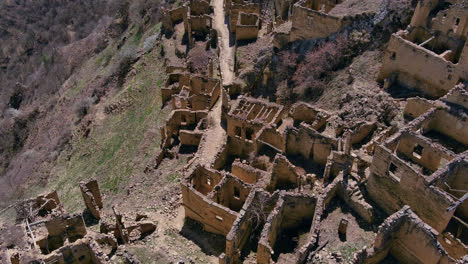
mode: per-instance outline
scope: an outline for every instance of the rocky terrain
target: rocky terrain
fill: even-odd
[[[468,44],[468,8],[463,1],[375,0],[358,1],[294,0],[170,0],[20,1],[8,0],[0,3],[0,224],[0,261],[7,263],[231,263],[466,263],[468,253],[467,200],[468,129],[467,116]]]

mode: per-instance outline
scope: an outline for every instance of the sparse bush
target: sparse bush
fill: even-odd
[[[84,97],[77,102],[74,107],[74,111],[78,118],[80,119],[87,115],[90,107],[92,106],[95,101],[95,98],[89,97]]]
[[[117,86],[120,88],[123,84],[126,76],[129,71],[138,58],[135,46],[129,46],[122,49],[119,53],[114,56],[115,57],[113,63],[112,63],[108,72],[108,79],[113,79],[117,82]]]
[[[267,196],[263,194],[259,194],[258,196],[254,198],[251,205],[248,210],[249,216],[249,221],[253,223],[254,223],[253,230],[254,228],[254,232],[259,232],[263,224],[267,221],[269,213],[273,208],[275,205],[276,200],[275,199],[271,199]]]
[[[289,87],[286,80],[283,80],[278,86],[275,95],[277,99],[277,102],[284,105],[288,105],[292,104],[293,100],[293,93],[292,88]]]
[[[41,155],[38,152],[33,149],[29,149],[22,153],[22,154],[25,161],[32,160],[32,159],[36,159]]]
[[[157,33],[155,34],[150,36],[144,40],[143,45],[143,51],[146,53],[152,50],[154,44],[158,38],[159,37],[159,33]]]
[[[340,36],[334,41],[330,42],[326,42],[313,51],[306,54],[302,63],[300,63],[295,72],[292,79],[295,86],[293,90],[295,95],[299,97],[304,97],[309,99],[313,99],[321,95],[325,88],[329,72],[334,71],[341,67],[345,63],[346,63],[351,56],[351,49],[350,42],[346,36]]]

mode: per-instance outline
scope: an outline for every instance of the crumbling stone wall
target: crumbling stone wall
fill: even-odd
[[[165,87],[161,89],[163,103],[172,98],[172,102],[173,109],[190,109],[194,111],[209,109],[213,107],[221,93],[221,86],[218,79],[196,76],[189,74],[181,74],[178,73],[174,74],[170,74]]]
[[[358,124],[356,124],[355,128],[350,134],[350,144],[357,144],[361,142],[372,134],[377,127],[377,122],[367,122],[363,121]]]
[[[357,264],[378,263],[384,259],[388,255],[390,255],[402,263],[455,263],[455,260],[451,258],[437,240],[437,232],[425,223],[407,206],[406,206],[386,219],[384,223],[380,226],[372,248],[370,249],[364,249],[357,253],[354,258],[353,263]]]
[[[455,86],[448,94],[439,100],[443,101],[447,103],[460,106],[466,109],[468,109],[468,92],[465,85],[464,84],[460,84],[456,86]]]
[[[317,199],[314,197],[302,194],[285,193],[284,190],[280,195],[280,197],[275,207],[268,217],[261,234],[257,251],[257,263],[262,264],[270,263],[274,247],[277,242],[277,238],[281,231],[285,229],[293,228],[305,221],[309,221],[312,222],[314,215]],[[314,234],[317,230],[312,230],[308,233]],[[315,226],[311,225],[311,230]]]
[[[425,27],[432,11],[444,3],[448,3],[452,6],[448,8],[440,10],[431,20],[431,28],[444,34],[452,34],[459,37],[465,37],[468,29],[467,24],[468,10],[463,1],[446,1],[428,0],[426,1],[419,1],[417,5],[411,21],[411,26],[416,27]]]
[[[66,215],[53,216],[46,221],[43,225],[41,224],[33,227],[33,231],[35,234],[37,244],[40,248],[43,254],[48,254],[57,249],[63,246],[68,239],[69,244],[75,241],[84,237],[87,233],[86,227],[83,219],[81,214],[76,214],[68,215],[64,214]]]
[[[236,159],[232,164],[231,173],[243,181],[250,184],[254,184],[258,182],[266,176],[266,172],[259,169],[253,167],[247,164],[242,162],[241,163],[239,159]]]
[[[468,28],[468,7],[464,1],[439,1],[429,0],[427,1],[419,1],[408,30],[398,32],[392,36],[385,54],[383,64],[378,80],[387,82],[386,87],[390,86],[395,82],[407,87],[417,90],[427,97],[438,98],[444,95],[459,82],[468,79],[468,43],[466,39]],[[420,67],[420,65],[431,65],[431,67]]]
[[[232,174],[227,173],[221,181],[215,188],[215,193],[213,196],[213,200],[219,204],[225,206],[230,209],[234,211],[239,212],[248,196],[253,186],[249,184],[244,183],[236,177],[231,175]]]
[[[16,214],[16,223],[20,223],[26,220],[31,221],[39,220],[37,218],[45,217],[50,214],[54,212],[61,212],[63,209],[58,196],[57,192],[54,190],[49,193],[46,193],[39,195],[35,198],[25,200],[21,201],[15,206]]]
[[[189,3],[189,4],[191,15],[198,16],[205,14],[210,14],[212,11],[209,1],[201,0],[190,0]]]
[[[383,146],[376,146],[371,167],[371,174],[366,186],[370,197],[385,211],[390,214],[400,209],[405,204],[412,206],[414,211],[426,222],[439,231],[443,231],[452,217],[453,213],[446,210],[453,202],[452,198],[437,187],[428,185],[424,178],[409,165],[397,157],[389,150]],[[390,168],[391,164],[397,168],[394,173]]]
[[[323,205],[325,210],[333,198],[338,197],[343,201],[367,223],[372,223],[374,220],[374,211],[372,206],[364,199],[362,194],[358,186],[358,182],[354,179],[348,176],[345,178],[342,172],[333,180],[333,182],[327,186],[324,192]]]
[[[86,206],[89,211],[96,219],[100,219],[100,211],[103,207],[102,199],[101,196],[97,180],[94,179],[89,181],[87,183],[83,182],[80,182],[80,190]]]
[[[249,239],[252,239],[251,234],[264,223],[264,222],[276,203],[280,193],[277,192],[273,195],[259,189],[250,192],[250,193],[238,217],[234,223],[232,228],[226,237],[226,249],[224,254],[220,259],[220,263],[241,263],[240,258],[240,254]]]
[[[259,14],[249,13],[239,12],[235,31],[236,33],[236,41],[243,40],[250,40],[255,39],[257,38],[260,27],[260,19],[258,15]]]
[[[302,122],[299,129],[293,128],[287,130],[286,154],[291,155],[301,155],[306,159],[310,159],[314,162],[320,164],[324,166],[326,164],[328,156],[330,155],[331,151],[337,149],[337,140],[335,139],[321,134],[307,124]]]
[[[275,0],[275,17],[279,18],[284,21],[288,20],[292,14],[293,5],[299,0]]]
[[[429,111],[433,106],[432,102],[424,98],[416,97],[412,98],[408,98],[404,111],[404,115],[413,119],[418,117]]]
[[[425,121],[422,126],[422,133],[426,134],[431,131],[435,131],[439,133],[448,137],[463,146],[462,149],[465,150],[468,148],[468,137],[465,136],[468,134],[468,120],[460,116],[454,111],[439,109],[432,113]]]
[[[187,6],[184,5],[170,10],[165,10],[165,15],[163,21],[163,27],[166,32],[173,32],[174,30],[174,26],[180,22],[184,22],[184,27],[186,31],[187,29],[187,19],[188,11]]]
[[[396,146],[395,153],[400,157],[410,161],[415,164],[422,166],[422,174],[428,174],[435,171],[442,165],[444,165],[442,161],[446,162],[453,159],[453,154],[432,144],[429,140],[413,132],[409,131],[408,132],[404,131],[395,139],[398,141],[398,145]],[[426,172],[427,169],[430,172]]]
[[[236,33],[238,23],[239,15],[240,12],[248,14],[255,14],[258,18],[260,15],[260,8],[259,4],[240,1],[234,1],[231,6],[229,10],[229,26],[230,30],[232,33]]]
[[[181,182],[181,186],[184,206],[185,210],[185,216],[195,220],[203,224],[205,230],[217,234],[226,235],[231,228],[233,223],[238,216],[238,213],[209,199],[206,195],[220,182],[224,175],[221,174],[213,170],[198,166],[190,175],[188,178]]]
[[[289,112],[289,116],[293,118],[296,127],[300,122],[304,122],[310,124],[315,130],[319,130],[326,124],[329,117],[330,117],[330,113],[327,112],[321,109],[319,109],[307,103],[300,102],[294,104],[291,108]]]
[[[431,104],[435,106],[415,119],[399,132],[390,138],[383,144],[375,147],[373,160],[370,168],[371,174],[367,183],[367,190],[372,199],[389,214],[398,210],[405,204],[409,205],[418,216],[441,233],[447,226],[455,211],[466,220],[465,208],[462,204],[456,202],[456,198],[462,195],[451,195],[449,187],[453,182],[446,177],[450,174],[457,179],[457,169],[461,161],[466,159],[466,141],[461,135],[466,133],[466,117],[459,111],[464,105],[465,92],[459,91],[463,86],[458,86],[441,100],[434,102],[424,101],[424,107]],[[457,144],[449,144],[439,137],[449,137],[451,142],[457,142]],[[467,189],[461,181],[456,183],[458,188]],[[434,129],[439,135],[434,138],[431,133]],[[414,112],[418,110],[409,110]]]
[[[171,144],[172,137],[180,136],[184,141],[188,145],[195,144],[198,139],[199,135],[196,130],[191,135],[193,128],[197,128],[197,124],[199,124],[207,115],[207,111],[192,111],[185,109],[179,109],[177,110],[173,110],[167,119],[165,127],[161,127],[161,148],[163,149],[169,147]]]
[[[393,80],[388,79],[389,85],[394,81],[398,82],[405,86],[412,88],[419,91],[424,95],[433,98],[437,98],[444,95],[462,79],[468,79],[468,64],[460,59],[459,63],[455,64],[447,60],[442,56],[434,53],[404,38],[408,33],[404,31],[400,31],[399,33],[392,35],[386,50],[381,70],[378,76],[378,81],[383,81],[390,76]],[[420,67],[420,65],[431,65],[431,67]]]
[[[464,3],[460,0],[455,3],[449,8],[441,11],[437,13],[436,17],[432,18],[431,23],[431,27],[434,31],[438,31],[444,34],[449,35],[453,34],[456,37],[466,38],[468,31],[468,9]]]
[[[273,192],[274,190],[281,189],[285,190],[288,189],[294,189],[300,186],[305,180],[305,175],[299,173],[296,167],[292,164],[289,161],[284,155],[277,154],[274,159],[272,172],[271,175],[271,180],[267,188],[268,191]]]
[[[162,103],[163,102],[164,103],[171,99],[172,95],[175,94],[179,93],[184,86],[190,86],[190,75],[188,74],[176,73],[173,73],[169,74],[164,87],[161,88]]]
[[[463,191],[468,191],[468,180],[466,176],[468,173],[468,153],[464,153],[455,159],[442,170],[440,170],[432,176],[431,183],[433,183],[441,189],[449,193],[454,197],[461,199],[464,195]],[[456,209],[456,214],[464,221],[468,221],[468,203],[463,201]]]
[[[341,28],[349,21],[339,17],[330,15],[328,13],[336,2],[332,1],[302,0],[293,5],[292,26],[290,41],[294,41],[304,39],[311,39],[327,37],[333,33],[337,32]],[[322,9],[323,4],[325,8]]]
[[[163,24],[163,29],[169,34],[173,33],[175,25],[183,21],[184,25],[184,28],[188,38],[189,46],[193,45],[196,37],[203,37],[209,34],[211,30],[212,26],[212,17],[209,15],[212,13],[212,9],[210,6],[208,1],[202,0],[191,0],[188,2],[183,4],[183,6],[164,12],[165,14],[162,20]]]
[[[227,134],[231,137],[237,137],[243,140],[253,140],[262,127],[269,124],[277,124],[281,118],[283,107],[276,104],[267,102],[263,100],[243,97],[241,97],[236,104],[227,115]]]
[[[89,239],[84,238],[76,241],[73,243],[59,249],[55,251],[49,256],[43,260],[46,263],[54,263],[63,264],[68,263],[77,264],[84,263],[82,264],[89,263],[97,264],[100,263],[108,263],[105,258],[103,254],[99,254],[98,249],[93,248],[92,243]]]
[[[276,126],[265,126],[257,133],[256,144],[256,151],[259,152],[263,147],[272,148],[276,151],[280,153],[284,153],[286,150],[286,135],[284,132],[282,133],[278,130]]]

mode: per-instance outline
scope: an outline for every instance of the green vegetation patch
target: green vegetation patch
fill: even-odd
[[[86,139],[77,133],[74,137],[72,143],[72,150],[64,152],[60,155],[57,165],[53,170],[51,177],[52,181],[50,185],[57,189],[60,194],[62,202],[67,210],[71,211],[81,208],[82,204],[78,201],[82,199],[78,186],[79,182],[94,177],[99,181],[102,192],[112,199],[112,196],[123,192],[130,176],[137,171],[143,171],[144,167],[151,162],[159,150],[160,137],[158,128],[164,122],[169,110],[163,110],[161,104],[160,89],[155,88],[162,84],[163,72],[162,60],[158,59],[158,52],[152,52],[145,55],[133,66],[136,74],[123,85],[127,88],[115,94],[108,99],[104,104],[125,102],[123,110],[117,113],[105,114],[104,118],[94,126],[90,134]],[[149,133],[149,131],[157,131],[157,133]]]

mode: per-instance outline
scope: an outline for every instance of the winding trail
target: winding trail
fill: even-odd
[[[208,121],[209,125],[208,128],[203,136],[202,141],[199,147],[197,154],[199,160],[199,164],[209,167],[215,160],[217,151],[227,139],[226,132],[221,125],[221,121],[222,103],[219,98],[215,105],[212,109],[208,114]]]
[[[196,155],[198,159],[198,164],[210,167],[214,162],[219,149],[227,139],[226,131],[224,129],[221,125],[222,105],[221,94],[217,102],[208,114],[208,128],[203,137]],[[234,47],[230,47],[230,33],[225,20],[223,0],[213,0],[212,4],[214,8],[213,28],[218,32],[218,44],[220,48],[220,53],[219,57],[222,83],[223,86],[231,84],[234,76]]]
[[[220,57],[219,55],[221,73],[222,77],[222,85],[228,85],[232,83],[234,74],[234,46],[230,47],[230,33],[228,27],[225,23],[224,0],[212,0],[212,4],[214,8],[213,28],[218,32],[218,44],[220,48]]]

